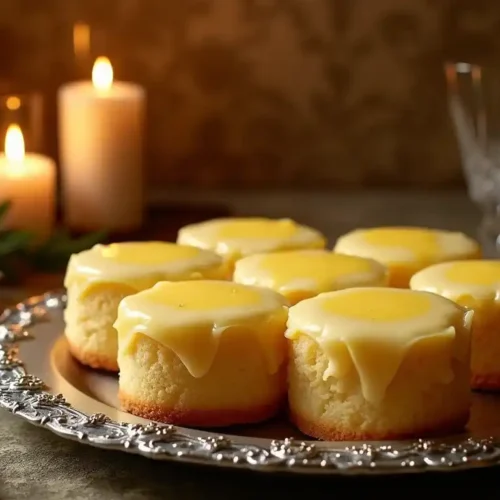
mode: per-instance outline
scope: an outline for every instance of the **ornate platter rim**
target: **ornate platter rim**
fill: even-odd
[[[25,368],[21,354],[23,342],[31,337],[30,329],[39,323],[50,321],[50,311],[64,309],[66,302],[65,291],[54,291],[30,298],[0,314],[0,406],[31,423],[47,429],[60,436],[100,448],[139,454],[149,458],[262,471],[316,474],[388,474],[430,471],[452,471],[500,464],[500,438],[475,439],[466,436],[429,440],[355,443],[299,441],[293,439],[275,440],[224,435],[154,423],[134,424],[115,422],[102,413],[89,414],[72,407],[62,395],[49,393],[44,382]]]

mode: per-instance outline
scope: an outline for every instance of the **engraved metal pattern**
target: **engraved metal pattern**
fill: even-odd
[[[414,472],[426,470],[446,470],[500,464],[500,439],[492,438],[485,439],[457,438],[453,440],[422,440],[383,445],[379,444],[360,443],[354,446],[344,446],[338,443],[303,442],[290,439],[279,441],[264,440],[265,445],[255,444],[251,438],[233,439],[215,434],[200,438],[196,431],[162,424],[130,424],[115,422],[102,413],[89,415],[73,408],[61,394],[57,395],[47,392],[43,381],[27,372],[19,356],[18,346],[30,337],[29,328],[49,318],[51,310],[64,308],[67,299],[63,293],[55,292],[31,299],[0,314],[0,406],[33,423],[46,428],[61,436],[103,448],[132,452],[153,458],[251,468],[268,471],[284,471],[304,473],[340,473],[345,474]]]

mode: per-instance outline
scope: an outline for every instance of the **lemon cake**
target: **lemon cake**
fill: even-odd
[[[471,350],[471,384],[474,389],[500,390],[500,260],[470,260],[438,264],[429,267],[421,271],[412,277],[410,284],[411,288],[417,290],[423,290],[438,294],[448,298],[463,306],[474,310]]]
[[[290,340],[289,383],[289,402],[291,419],[303,433],[316,438],[328,440],[382,440],[420,437],[462,431],[468,419],[470,404],[470,331],[473,312],[468,311],[452,301],[431,293],[392,288],[372,288],[364,287],[324,293],[290,307],[286,337]]]
[[[121,302],[115,327],[118,331],[119,347],[118,359],[120,368],[119,395],[123,409],[136,415],[171,424],[205,427],[217,427],[263,421],[277,414],[286,398],[286,361],[287,342],[284,336],[287,316],[286,299],[269,289],[245,286],[226,281],[202,281],[197,282],[162,282],[149,289],[127,297]]]
[[[283,250],[310,248],[325,248],[326,240],[322,234],[314,229],[297,223],[289,219],[249,218],[220,218],[186,226],[179,230],[177,243],[189,245],[211,250],[222,256],[231,266],[242,257],[257,253],[265,253]]]
[[[113,327],[119,302],[126,296],[150,287],[160,280],[221,279],[230,278],[221,258],[214,253],[193,247],[161,242],[126,242],[107,245],[97,245],[90,249],[73,255],[69,262],[65,279],[65,286],[67,290],[67,306],[65,312],[65,333],[71,352],[80,362],[93,368],[117,371],[117,335]]]
[[[393,287],[408,288],[411,276],[420,270],[433,264],[447,261],[479,258],[481,253],[479,244],[462,233],[433,229],[413,227],[379,227],[381,228],[359,229],[351,232],[339,238],[334,248],[335,252],[361,256],[375,259],[385,265],[389,271],[389,284]]]
[[[236,263],[233,277],[234,281],[243,284],[270,288],[285,296],[291,305],[324,292],[353,287],[368,286],[387,286],[387,272],[385,267],[372,259],[333,253],[327,250],[305,250],[285,251],[266,254],[255,254],[241,259]]]

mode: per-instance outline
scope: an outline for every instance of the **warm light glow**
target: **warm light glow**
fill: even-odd
[[[99,90],[108,90],[112,86],[113,80],[113,69],[110,62],[108,58],[104,57],[99,57],[95,61],[92,72],[92,81],[95,88]]]
[[[17,124],[13,124],[8,127],[5,139],[5,155],[9,161],[16,162],[22,162],[24,158],[25,153],[25,149],[24,140],[22,132],[20,128]]]
[[[6,99],[6,108],[12,111],[17,110],[19,109],[21,105],[21,101],[19,97],[15,96],[11,96]]]
[[[89,25],[81,22],[76,22],[73,28],[73,39],[74,51],[75,55],[83,57],[88,55],[90,51],[90,29]]]

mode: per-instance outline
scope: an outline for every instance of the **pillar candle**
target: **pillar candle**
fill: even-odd
[[[62,200],[66,225],[76,230],[98,230],[103,229],[118,232],[137,229],[142,224],[143,208],[143,176],[142,167],[143,119],[145,104],[145,91],[141,86],[132,83],[113,81],[113,70],[108,58],[98,58],[93,66],[92,81],[72,82],[60,88],[58,97]]]
[[[39,154],[25,153],[22,131],[18,125],[13,124],[8,128],[5,140],[5,153],[0,155],[0,202],[11,201],[11,206],[2,225],[2,229],[21,229],[31,231],[34,235],[36,240],[47,238],[53,230],[55,214],[55,164],[52,159]]]

